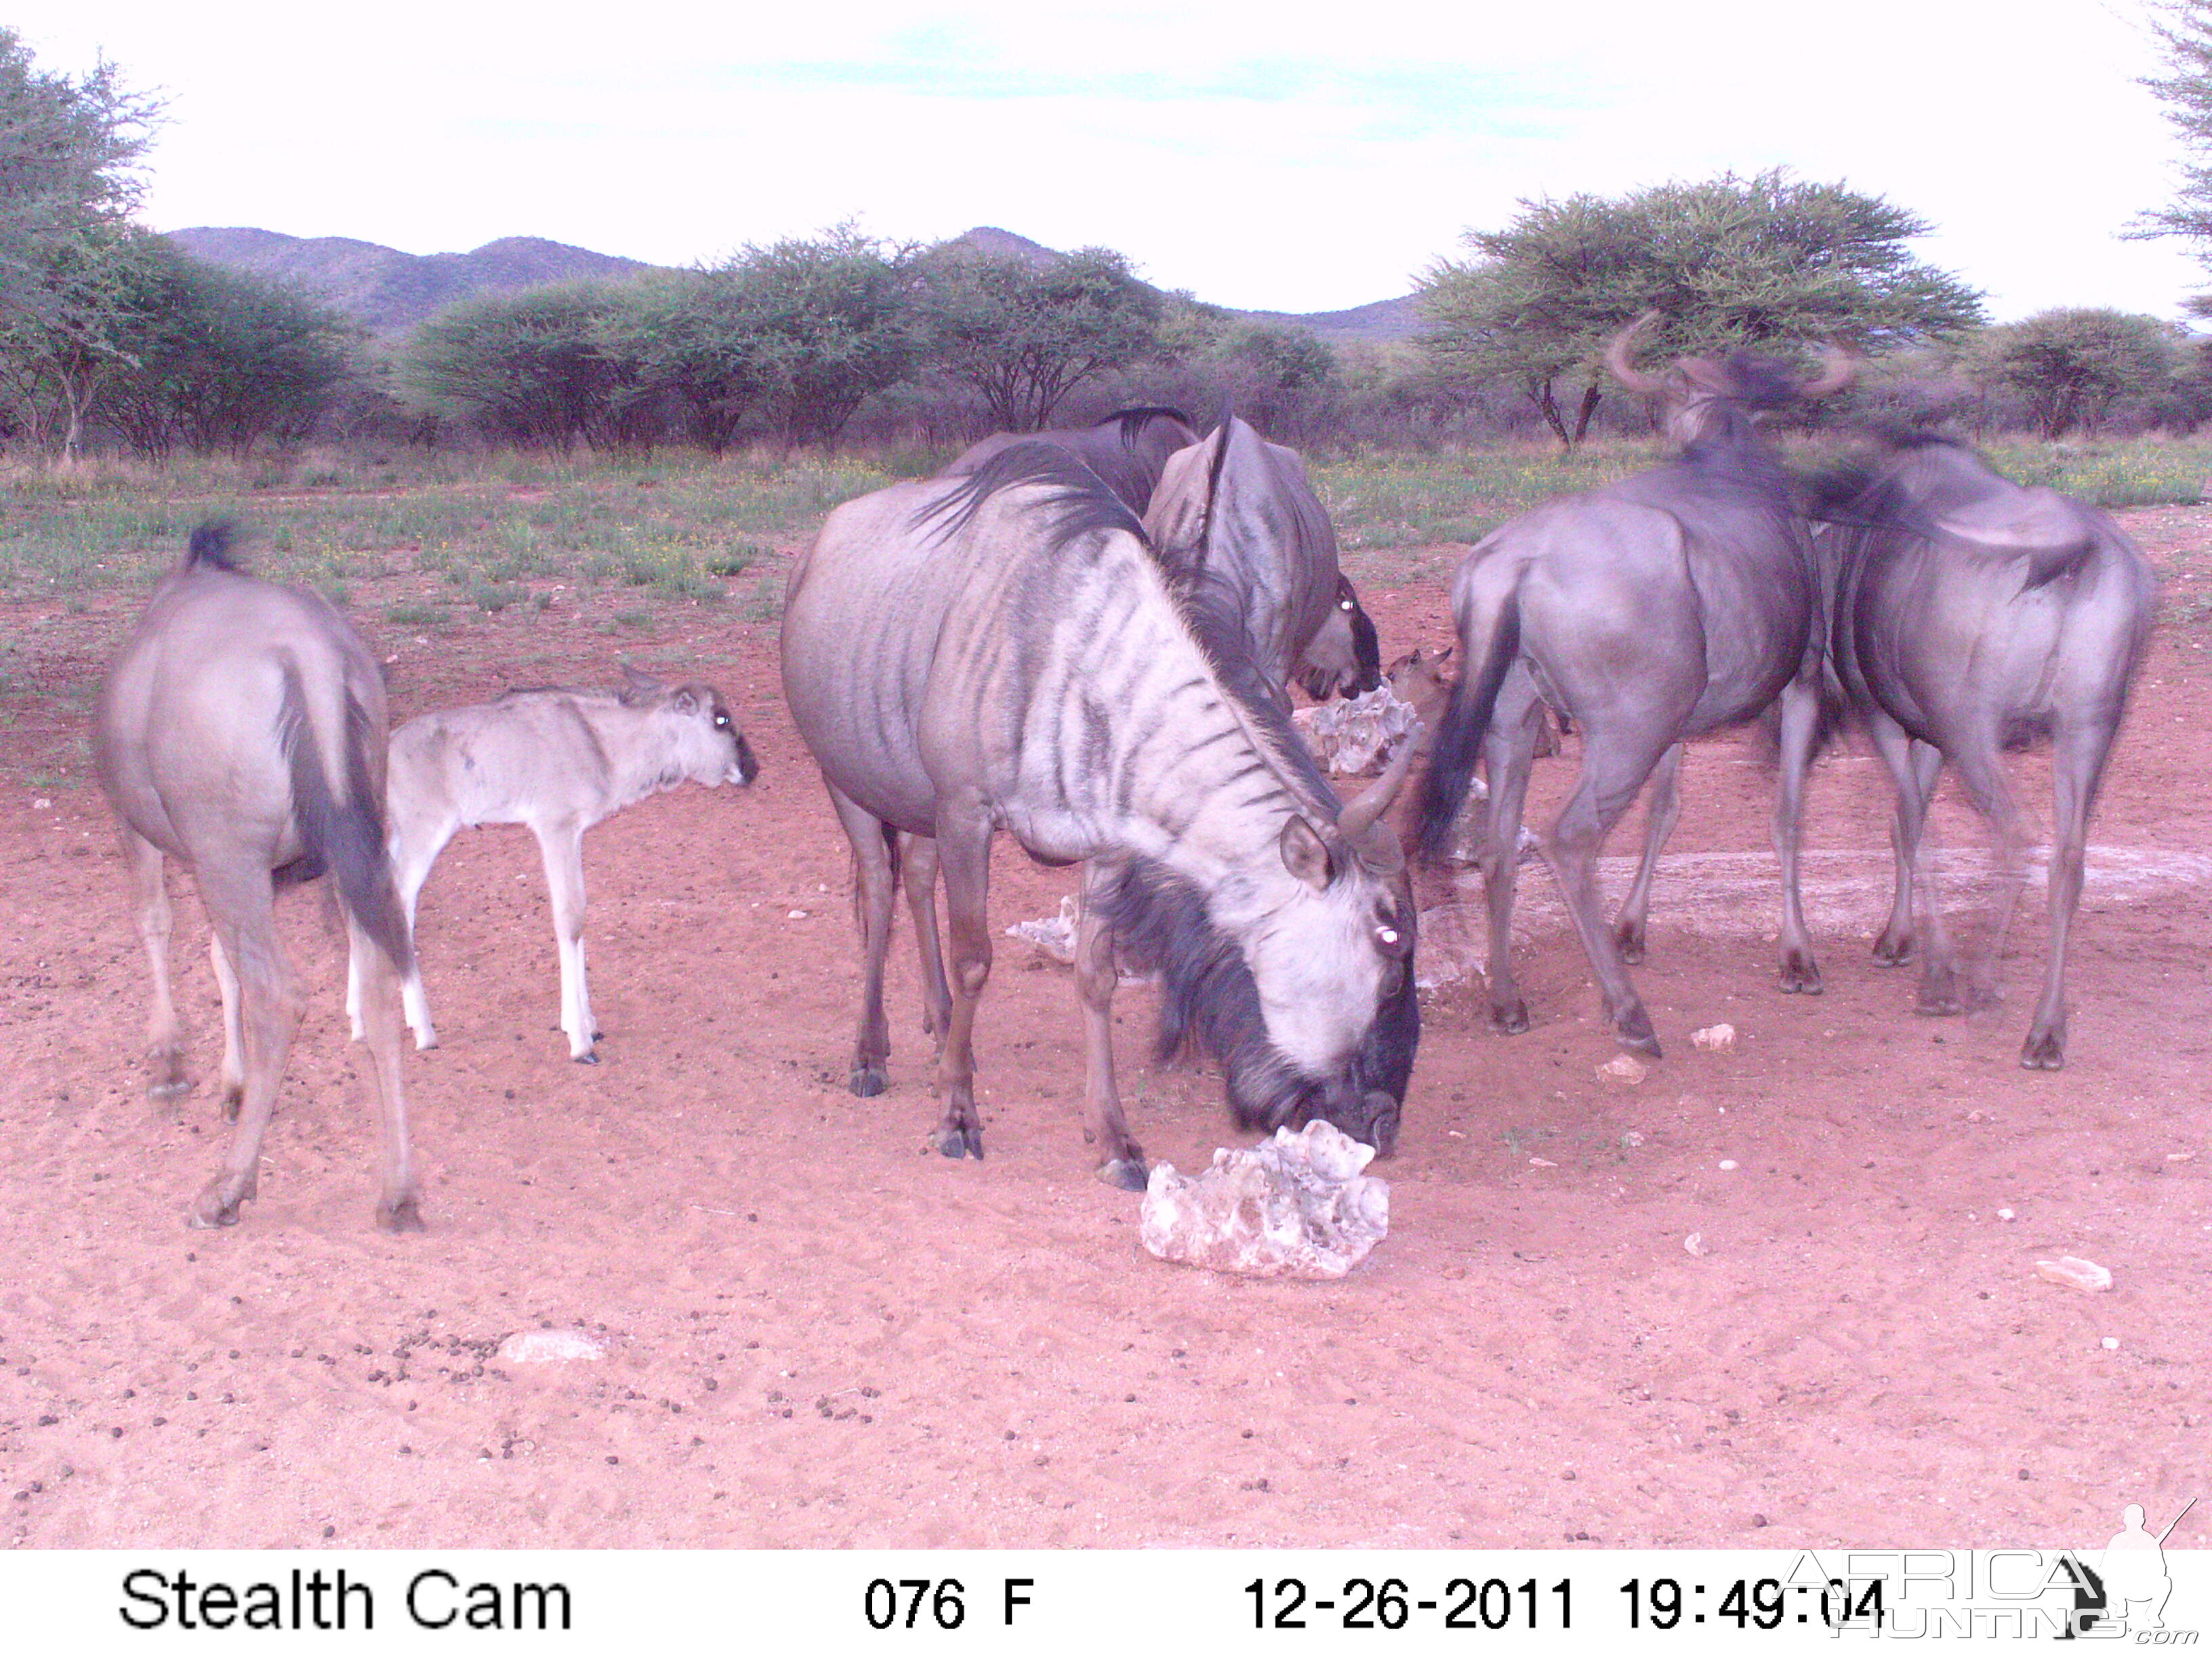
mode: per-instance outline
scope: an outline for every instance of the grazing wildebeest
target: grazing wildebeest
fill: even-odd
[[[1925,436],[1896,440],[1847,487],[1831,488],[1820,543],[1837,586],[1832,653],[1848,698],[1865,722],[1897,787],[1895,895],[1892,915],[1873,949],[1879,962],[1902,963],[1914,951],[1913,867],[1937,775],[1948,761],[1997,833],[2008,916],[2021,883],[2024,829],[2000,755],[2045,735],[2052,739],[2053,844],[2048,880],[2051,939],[2044,989],[2020,1058],[2029,1069],[2060,1068],[2065,1043],[2064,968],[2070,926],[2081,891],[2087,822],[2151,624],[2154,580],[2147,558],[2105,514],[2048,489],[2014,486],[1959,444]],[[1926,899],[1920,1011],[1956,1013],[1966,1006],[1954,956],[1931,896]]]
[[[275,892],[329,872],[335,878],[382,1105],[380,1224],[393,1231],[421,1229],[419,1188],[410,1152],[400,1066],[398,975],[411,965],[411,944],[385,851],[386,702],[380,671],[351,626],[319,595],[250,577],[230,558],[231,526],[216,523],[194,531],[185,558],[159,583],[145,614],[103,683],[93,722],[94,762],[136,866],[140,931],[155,982],[149,1030],[151,1091],[159,1098],[185,1089],[180,1028],[171,991],[165,856],[191,866],[211,923],[210,956],[224,1004],[223,1096],[238,1124],[226,1165],[200,1194],[188,1217],[196,1227],[234,1224],[240,1203],[255,1195],[259,1153],[304,997],[272,924]]]
[[[1318,701],[1335,692],[1360,696],[1382,684],[1377,633],[1340,570],[1333,526],[1311,489],[1298,452],[1263,440],[1248,422],[1231,415],[1206,437],[1169,459],[1143,515],[1146,532],[1172,582],[1185,585],[1200,571],[1211,573],[1237,596],[1256,666],[1284,700],[1293,677]]]
[[[1032,434],[995,434],[969,447],[939,471],[938,477],[971,476],[1009,447],[1022,442],[1046,442],[1062,448],[1083,461],[1133,514],[1142,517],[1163,470],[1171,455],[1197,441],[1197,434],[1182,412],[1164,406],[1140,406],[1115,410],[1087,427],[1054,429]]]
[[[1086,1123],[1108,1182],[1141,1188],[1146,1167],[1113,1089],[1107,1007],[1115,979],[1113,948],[1161,973],[1163,1044],[1202,1046],[1220,1062],[1238,1121],[1268,1127],[1318,1115],[1374,1145],[1393,1135],[1419,1031],[1409,963],[1414,918],[1396,843],[1374,823],[1402,773],[1340,809],[1252,662],[1235,596],[1212,578],[1174,592],[1127,506],[1061,448],[1011,446],[968,478],[894,486],[837,508],[793,573],[783,616],[782,670],[787,698],[854,848],[865,981],[851,1080],[856,1094],[881,1092],[890,1046],[881,989],[903,833],[930,839],[945,879],[953,974],[939,1076],[947,1100],[935,1143],[948,1158],[982,1153],[973,1087],[972,1024],[993,957],[986,904],[990,840],[1002,828],[1046,863],[1088,862],[1078,984],[1086,1014]]]
[[[1493,1024],[1506,1032],[1526,1030],[1529,1019],[1511,970],[1510,935],[1518,830],[1541,706],[1547,702],[1583,730],[1583,759],[1577,787],[1543,842],[1620,1041],[1656,1056],[1661,1047],[1623,962],[1641,951],[1649,869],[1612,930],[1606,924],[1594,867],[1605,836],[1657,770],[1646,866],[1673,822],[1681,740],[1757,716],[1780,696],[1783,716],[1776,839],[1783,869],[1782,988],[1815,993],[1820,983],[1797,896],[1796,856],[1803,777],[1819,726],[1825,644],[1809,533],[1784,472],[1753,418],[1796,398],[1820,397],[1848,382],[1851,366],[1833,351],[1827,374],[1800,385],[1774,364],[1741,352],[1723,362],[1683,359],[1662,380],[1635,370],[1629,347],[1648,316],[1614,337],[1607,362],[1628,386],[1664,394],[1668,434],[1684,447],[1679,460],[1595,492],[1547,505],[1501,526],[1473,550],[1454,580],[1454,599],[1464,672],[1437,737],[1421,798],[1422,848],[1432,857],[1443,852],[1480,755],[1490,779],[1488,845],[1482,862],[1490,917],[1490,999]]]
[[[493,702],[422,714],[398,727],[390,741],[388,791],[392,863],[411,934],[421,890],[442,849],[459,830],[489,823],[526,823],[538,842],[551,902],[560,963],[561,1022],[574,1060],[596,1064],[597,1030],[588,996],[582,933],[586,906],[580,852],[582,833],[632,803],[684,783],[746,785],[757,775],[757,763],[719,691],[701,683],[672,687],[629,670],[626,688],[618,693],[558,689],[512,690]],[[403,988],[406,1017],[421,1049],[437,1044],[417,959],[406,974]],[[349,1010],[357,1007],[349,985]]]

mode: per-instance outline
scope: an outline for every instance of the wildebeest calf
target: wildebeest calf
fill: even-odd
[[[758,765],[720,693],[701,683],[670,687],[631,671],[621,693],[559,689],[513,690],[494,702],[422,714],[396,729],[390,743],[388,800],[392,863],[410,931],[420,891],[440,853],[459,829],[494,823],[526,823],[538,840],[550,893],[561,967],[561,1023],[574,1060],[595,1064],[597,1030],[589,1004],[581,935],[586,903],[580,853],[582,832],[630,804],[684,782],[749,784]],[[437,1042],[416,963],[404,981],[404,1010],[420,1048]]]

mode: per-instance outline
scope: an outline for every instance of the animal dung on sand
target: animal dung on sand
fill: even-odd
[[[1324,1121],[1316,1121],[1297,1133],[1284,1127],[1253,1149],[1216,1151],[1211,1168],[1194,1176],[1180,1176],[1168,1163],[1154,1166],[1142,1205],[1140,1234],[1145,1248],[1163,1260],[1256,1277],[1341,1278],[1366,1256],[1388,1231],[1389,1183],[1362,1173],[1376,1152]]]

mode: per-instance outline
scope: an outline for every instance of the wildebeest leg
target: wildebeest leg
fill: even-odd
[[[1650,737],[1589,728],[1586,733],[1582,771],[1575,790],[1546,838],[1546,850],[1602,993],[1607,1017],[1624,1046],[1658,1057],[1662,1052],[1648,1014],[1624,967],[1611,929],[1606,925],[1603,897],[1595,877],[1595,861],[1607,834],[1632,804],[1672,741],[1663,737],[1655,747]],[[1680,723],[1670,721],[1645,727],[1672,733]]]
[[[298,981],[277,940],[273,922],[273,891],[268,870],[226,866],[201,857],[194,864],[210,917],[239,982],[246,1065],[245,1089],[232,1145],[222,1170],[200,1193],[187,1218],[197,1228],[235,1224],[240,1204],[256,1194],[259,1153],[304,1000]]]
[[[1972,1006],[1988,1006],[1997,1001],[1996,983],[2002,954],[2027,878],[2025,863],[2026,830],[2005,774],[1995,731],[1974,732],[1969,739],[1957,744],[1953,760],[1970,799],[1989,820],[1995,833],[1996,860],[1990,937],[1986,950],[1977,954],[1971,979]]]
[[[153,981],[153,998],[148,1024],[148,1094],[154,1100],[174,1099],[188,1092],[191,1085],[185,1074],[181,1027],[173,1000],[169,949],[173,913],[167,890],[164,854],[151,842],[125,824],[120,833],[132,860],[137,902],[136,926],[147,954]]]
[[[1487,830],[1479,865],[1484,881],[1488,915],[1487,979],[1492,1025],[1501,1032],[1517,1035],[1530,1029],[1527,1006],[1518,989],[1511,965],[1511,921],[1520,854],[1519,841],[1536,732],[1543,707],[1524,668],[1510,670],[1502,686],[1492,723],[1483,739],[1484,763],[1488,783]]]
[[[1893,898],[1891,915],[1872,949],[1875,959],[1880,965],[1898,966],[1909,960],[1914,951],[1914,873],[1924,829],[1925,817],[1942,763],[1941,750],[1913,738],[1885,714],[1876,710],[1868,716],[1869,731],[1893,783],[1898,799],[1891,826],[1894,870]]]
[[[2087,823],[2114,732],[2110,726],[2061,726],[2055,731],[2052,759],[2054,810],[2052,848],[2047,877],[2051,938],[2044,990],[2021,1055],[2022,1066],[2031,1069],[2061,1069],[2067,1032],[2063,971],[2070,930],[2083,883]]]
[[[1095,905],[1120,870],[1115,865],[1091,860],[1084,867],[1081,906],[1075,945],[1075,978],[1084,1010],[1085,1048],[1085,1139],[1100,1148],[1099,1179],[1131,1192],[1146,1189],[1147,1172],[1144,1153],[1129,1134],[1115,1081],[1111,1038],[1111,1006],[1117,983],[1112,933],[1096,912]]]
[[[220,932],[211,931],[209,948],[210,962],[221,994],[224,1035],[224,1044],[219,1079],[222,1117],[228,1121],[237,1119],[244,1095],[245,1071],[240,982],[223,949]]]
[[[398,1003],[399,975],[385,951],[349,918],[349,971],[362,988],[362,1010],[379,1093],[381,1188],[377,1215],[379,1224],[392,1231],[422,1231],[419,1185],[412,1160],[401,1070],[403,1049]]]
[[[410,939],[414,938],[420,893],[434,863],[451,838],[456,826],[447,823],[438,826],[434,835],[424,836],[394,848],[393,875]],[[420,955],[416,951],[402,979],[401,990],[407,1023],[413,1032],[417,1050],[437,1047],[438,1038],[428,1008],[422,976]],[[356,1018],[356,1035],[361,1035],[360,1021]],[[349,969],[349,979],[357,969]]]
[[[1634,881],[1615,918],[1614,934],[1621,961],[1632,966],[1644,960],[1649,901],[1656,865],[1680,811],[1679,778],[1684,748],[1679,742],[1668,750],[1655,769],[1650,788],[1643,853]]]
[[[561,971],[561,1027],[569,1039],[571,1059],[579,1063],[598,1064],[594,1045],[599,1035],[589,1003],[583,937],[586,902],[580,856],[581,824],[573,819],[531,825],[538,841],[551,902]]]
[[[901,832],[898,843],[901,869],[916,938],[923,1003],[923,1030],[942,1042],[949,1025],[951,997],[943,967],[936,912],[939,857],[934,838]]]
[[[1781,932],[1780,989],[1786,994],[1820,994],[1824,988],[1802,907],[1799,862],[1804,790],[1819,724],[1820,685],[1817,667],[1813,674],[1802,675],[1783,690],[1779,701],[1778,781],[1773,832],[1782,879],[1784,915]]]
[[[896,878],[891,843],[886,840],[887,826],[825,781],[825,786],[854,851],[855,869],[854,912],[860,938],[863,969],[861,1006],[848,1086],[855,1095],[866,1097],[881,1094],[888,1086],[887,1060],[891,1048],[884,1001],[884,975],[891,928]]]
[[[951,1012],[938,1073],[946,1105],[935,1137],[938,1150],[946,1157],[983,1157],[980,1122],[974,1099],[972,1035],[976,1010],[992,966],[992,945],[987,910],[991,823],[980,805],[957,817],[948,812],[940,797],[937,840],[945,885],[951,967]]]

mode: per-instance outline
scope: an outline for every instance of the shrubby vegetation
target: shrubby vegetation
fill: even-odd
[[[1468,230],[1462,258],[1438,259],[1419,283],[1424,329],[1415,340],[1329,344],[1303,327],[1239,314],[1146,284],[1114,250],[1000,252],[962,240],[927,249],[869,238],[851,225],[743,250],[714,265],[483,295],[449,307],[400,338],[373,339],[329,308],[264,281],[200,262],[136,223],[140,159],[160,108],[103,64],[80,78],[40,70],[15,33],[0,27],[0,447],[67,467],[94,449],[151,459],[353,441],[385,452],[468,447],[641,456],[672,444],[719,456],[737,446],[938,454],[987,431],[1085,421],[1119,405],[1169,403],[1206,422],[1231,407],[1288,443],[1346,454],[1550,438],[1570,452],[1589,434],[1648,435],[1644,399],[1608,397],[1600,358],[1607,338],[1647,308],[1667,319],[1644,344],[1650,358],[1747,345],[1793,353],[1833,340],[1869,357],[1860,389],[1820,415],[1949,421],[1976,434],[2189,432],[2212,414],[2212,370],[2198,342],[2159,319],[2102,310],[2062,310],[1992,329],[1973,290],[1909,253],[1925,222],[1879,197],[1775,172],[1662,185],[1623,196],[1532,199],[1503,228]],[[2154,82],[2193,157],[2182,197],[2142,230],[2212,240],[2212,0],[2167,0],[2160,27],[2173,75]]]

